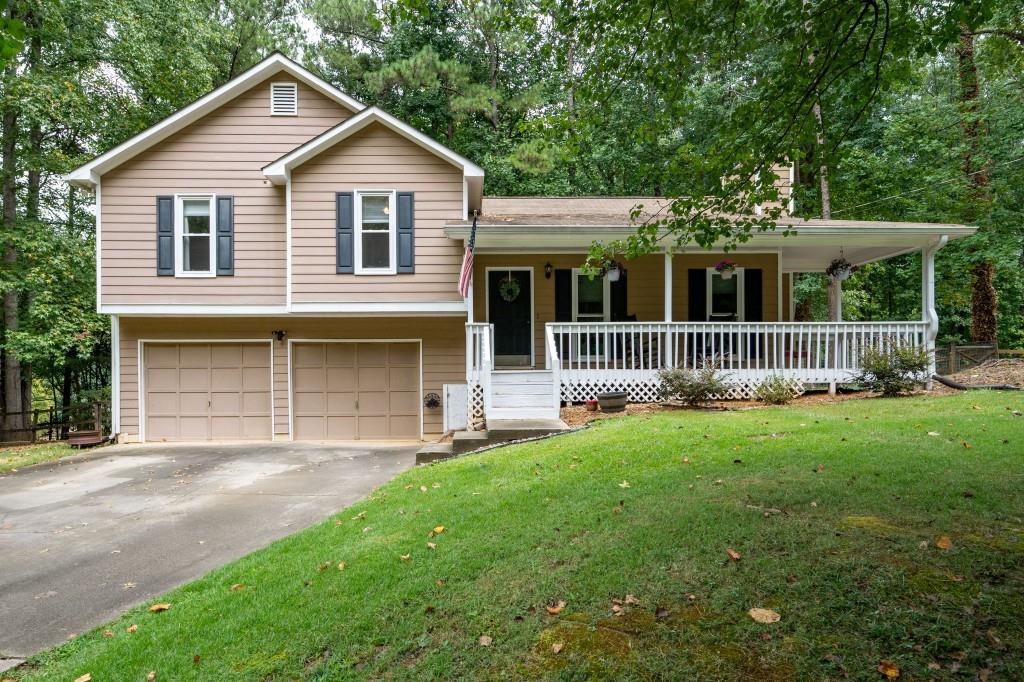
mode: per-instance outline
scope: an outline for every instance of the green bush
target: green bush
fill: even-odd
[[[706,361],[700,369],[680,368],[665,369],[659,372],[659,378],[661,382],[659,389],[659,396],[661,400],[677,400],[688,406],[702,406],[710,402],[712,396],[724,393],[728,388],[724,381],[725,376],[720,373],[717,363]]]
[[[895,396],[909,392],[926,381],[929,364],[929,354],[924,348],[910,346],[900,347],[889,341],[884,348],[867,348],[860,355],[861,368],[855,376],[854,381],[873,391],[879,392],[885,396]]]
[[[759,384],[755,392],[755,398],[763,403],[771,405],[781,405],[788,404],[795,396],[792,387],[788,381],[780,375],[773,374]]]

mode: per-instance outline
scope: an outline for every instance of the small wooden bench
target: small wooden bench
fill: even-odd
[[[72,446],[80,448],[85,447],[89,447],[101,444],[105,440],[100,431],[94,430],[78,430],[70,433],[68,437],[68,444]]]

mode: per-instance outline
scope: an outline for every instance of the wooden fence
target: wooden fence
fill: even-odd
[[[101,438],[110,434],[110,403],[95,402],[75,404],[67,408],[53,407],[14,413],[0,413],[0,442],[7,444],[22,444],[66,440],[87,432],[94,432]]]
[[[1024,358],[1024,350],[1006,350],[1000,349],[994,344],[985,344],[963,345],[951,344],[947,346],[940,346],[936,348],[936,372],[945,375],[952,374],[981,364],[987,361],[1003,357],[1019,357]]]

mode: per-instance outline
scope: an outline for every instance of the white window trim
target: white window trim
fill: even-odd
[[[270,88],[270,112],[271,116],[297,116],[299,111],[298,96],[298,84],[294,82],[286,81],[282,82],[272,82]],[[295,99],[295,108],[294,112],[278,112],[274,110],[274,88],[281,86],[288,86],[293,90]]]
[[[582,268],[572,268],[572,318],[574,322],[580,321],[578,318],[578,280],[579,276],[586,276]],[[600,277],[603,285],[603,320],[597,320],[589,318],[582,320],[588,322],[602,321],[606,322],[610,321],[610,283],[607,277]]]
[[[217,229],[216,220],[216,196],[212,194],[177,194],[175,198],[174,237],[175,278],[216,278],[216,233]],[[185,200],[195,200],[197,199],[208,199],[210,207],[210,231],[209,236],[210,270],[201,272],[193,271],[183,271],[183,255],[184,217],[183,204]]]
[[[733,277],[737,280],[737,321],[741,322],[745,320],[745,268],[741,267],[736,267]],[[714,275],[719,274],[713,266],[706,269],[706,320],[710,322],[712,311],[712,284]]]
[[[354,194],[355,198],[354,215],[354,275],[397,275],[397,226],[396,213],[397,207],[396,190],[372,189],[356,189]],[[389,245],[389,260],[390,266],[386,268],[368,268],[362,266],[362,200],[363,196],[389,196],[389,227],[388,231]]]

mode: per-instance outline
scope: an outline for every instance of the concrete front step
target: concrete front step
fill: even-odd
[[[416,454],[416,464],[418,465],[430,463],[443,460],[453,456],[453,443],[426,443]]]
[[[488,419],[488,431],[470,431],[456,432],[451,443],[453,456],[481,448],[506,442],[542,436],[569,430],[568,426],[559,419],[539,418],[541,419]]]

